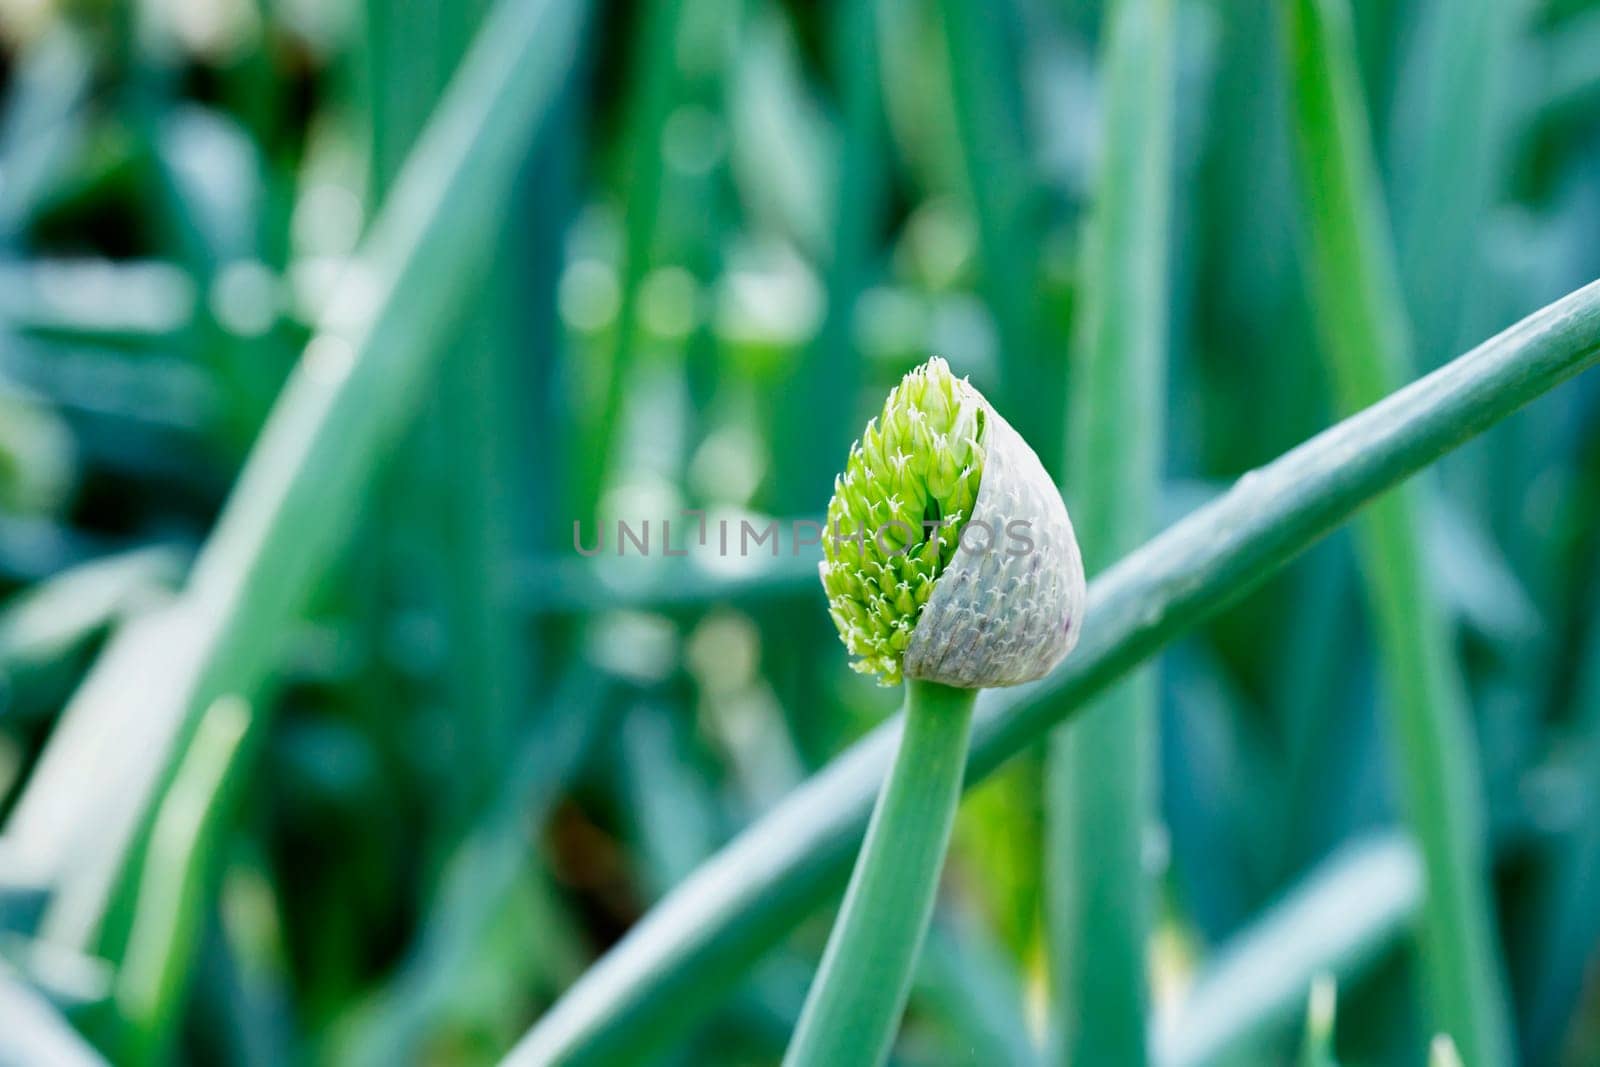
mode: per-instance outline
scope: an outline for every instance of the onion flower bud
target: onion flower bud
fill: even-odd
[[[1034,451],[974,387],[937,357],[906,375],[853,447],[828,508],[820,571],[831,615],[857,669],[893,686],[906,677],[968,689],[1019,684],[1046,675],[1077,643],[1086,595],[1081,555],[1064,504]]]

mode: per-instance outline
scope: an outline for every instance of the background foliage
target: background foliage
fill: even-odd
[[[1600,274],[1600,7],[1580,0],[1187,0],[1170,5],[1169,100],[1108,99],[1109,13],[1083,0],[515,2],[241,0],[5,1],[0,10],[0,1026],[53,1063],[98,1051],[115,1063],[494,1063],[655,901],[893,708],[894,695],[847,671],[807,554],[662,557],[662,519],[679,547],[694,520],[818,518],[850,440],[900,373],[936,352],[973,378],[1062,476],[1109,456],[1154,456],[1157,529],[1336,419]],[[1148,1053],[1157,1063],[1281,1063],[1299,1052],[1311,976],[1336,975],[1336,1027],[1314,1062],[1419,1064],[1445,1003],[1409,935],[1427,912],[1415,840],[1487,853],[1495,973],[1520,1063],[1583,1064],[1600,1060],[1600,382],[1581,377],[1450,456],[1405,499],[1417,518],[1410,552],[1336,534],[1164,653],[1154,670],[1150,802],[1141,839],[1147,910]],[[1071,891],[1046,861],[1047,758],[1036,745],[968,795],[896,1061],[907,1064],[1028,1063],[1049,1055],[1071,1004],[1051,988],[1050,895]],[[780,1057],[828,928],[823,911],[672,1033],[650,1038],[653,1062],[770,1063]],[[1438,754],[1391,719],[1397,625],[1381,611],[1383,582],[1438,640],[1399,677],[1452,660],[1471,743]],[[1086,327],[1088,306],[1137,317],[1148,303],[1162,318],[1142,386],[1115,383],[1115,335]],[[1086,246],[1090,218],[1123,219],[1137,264],[1164,264],[1154,298],[1097,294],[1089,270],[1117,269],[1119,245]],[[1106,153],[1161,129],[1170,105],[1170,183],[1128,193]],[[1435,758],[1483,801],[1482,840],[1470,812],[1402,799]],[[617,559],[616,519],[652,521],[652,559]],[[1104,396],[1134,413],[1084,434],[1067,423]],[[1139,225],[1145,195],[1168,197],[1169,225]],[[574,552],[573,520],[607,547],[596,562]],[[1093,387],[1071,352],[1108,344]]]

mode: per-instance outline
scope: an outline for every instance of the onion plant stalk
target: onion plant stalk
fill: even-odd
[[[1408,822],[1422,851],[1426,890],[1420,926],[1422,972],[1434,1024],[1454,1039],[1473,1067],[1498,1067],[1512,1062],[1512,1034],[1498,937],[1479,758],[1469,702],[1450,627],[1426,563],[1422,529],[1423,500],[1415,486],[1374,501],[1356,529],[1376,639],[1386,671],[1398,778]],[[1286,51],[1302,199],[1306,208],[1306,262],[1310,293],[1337,399],[1349,411],[1374,402],[1410,375],[1410,336],[1365,123],[1349,0],[1296,0],[1283,6]]]
[[[1082,295],[1073,355],[1073,384],[1068,411],[1068,478],[1090,568],[1099,571],[1142,543],[1154,526],[1162,461],[1166,387],[1168,235],[1174,98],[1175,5],[1168,0],[1120,0],[1106,7],[1103,66],[1106,83],[1103,158],[1083,248]],[[1050,735],[1046,764],[1043,866],[1054,1032],[1052,1063],[1147,1064],[1147,945],[1155,893],[1144,859],[1144,829],[1155,813],[1157,792],[1157,674],[1149,668],[1135,674],[1099,699],[1077,722]]]
[[[906,688],[903,729],[840,912],[784,1062],[792,1067],[874,1065],[886,1059],[908,993],[912,972],[929,922],[967,760],[972,711],[978,689],[1032,681],[1048,673],[1077,643],[1086,595],[1081,559],[1066,508],[1035,453],[973,387],[936,358],[906,375],[852,449],[829,506],[821,575],[835,624],[859,671]]]

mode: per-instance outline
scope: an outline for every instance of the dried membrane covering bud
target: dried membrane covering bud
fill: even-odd
[[[853,448],[828,510],[821,573],[832,617],[858,671],[875,674],[888,686],[906,677],[971,688],[1020,684],[1048,673],[1078,641],[1086,592],[1081,558],[1064,504],[1033,450],[966,380],[953,377],[944,361],[936,358],[907,374]]]

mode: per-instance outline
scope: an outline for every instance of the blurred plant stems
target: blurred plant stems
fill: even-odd
[[[663,157],[666,126],[671,115],[680,79],[680,34],[686,11],[685,0],[645,0],[641,33],[634,44],[632,94],[628,104],[629,129],[623,248],[621,258],[619,303],[604,378],[603,395],[594,424],[583,428],[583,447],[577,450],[579,473],[573,484],[572,514],[582,521],[605,521],[597,510],[619,448],[630,376],[641,340],[640,301],[643,280],[654,266],[662,205],[665,163]]]
[[[1067,421],[1067,494],[1088,572],[1093,575],[1139,545],[1154,527],[1163,458],[1174,78],[1174,12],[1171,0],[1116,0],[1103,23],[1104,108],[1100,171],[1083,250],[1081,305]],[[1156,677],[1148,666],[1118,684],[1051,737],[1047,767],[1046,897],[1059,1062],[1137,1064],[1146,1062],[1146,971],[1153,882],[1144,860],[1146,829],[1154,814]]]
[[[834,193],[832,242],[822,270],[826,296],[822,321],[806,358],[797,360],[785,387],[774,438],[786,444],[773,455],[778,507],[799,512],[825,505],[838,466],[857,430],[856,399],[863,378],[856,323],[859,298],[874,276],[878,233],[883,225],[888,191],[878,33],[879,0],[833,0],[824,24],[828,30],[829,68],[838,83],[840,143]]]
[[[525,889],[540,858],[527,850],[526,826],[539,823],[574,779],[594,743],[615,720],[620,686],[589,662],[580,660],[551,692],[547,702],[526,729],[493,785],[494,795],[488,809],[445,862],[412,945],[394,977],[351,1013],[334,1044],[336,1061],[349,1067],[387,1067],[406,1058],[435,1026],[459,988],[470,984],[486,943],[498,935],[495,919],[515,902],[519,887]],[[548,955],[570,948],[548,929],[536,950]]]
[[[981,289],[994,316],[1003,373],[996,402],[1024,438],[1039,448],[1047,469],[1055,476],[1060,471],[1055,450],[1047,443],[1061,440],[1060,414],[1064,407],[1065,361],[1052,355],[1056,348],[1046,335],[1040,298],[1041,198],[1032,177],[1019,85],[1023,67],[1017,44],[1016,10],[1010,4],[988,4],[973,0],[938,0],[967,196],[976,223]]]
[[[1475,224],[1492,202],[1507,170],[1510,70],[1521,42],[1520,26],[1534,5],[1528,0],[1470,0],[1464,3],[1420,4],[1412,45],[1401,68],[1395,112],[1388,141],[1389,173],[1393,175],[1397,259],[1410,310],[1422,368],[1437,366],[1484,316],[1471,313],[1481,293],[1483,231]]]
[[[1536,313],[1438,371],[1340,423],[1239,481],[1221,498],[1198,509],[1100,575],[1091,586],[1084,641],[1050,677],[1031,685],[983,693],[975,713],[966,785],[969,789],[1171,640],[1243,594],[1372,499],[1538,396],[1600,360],[1600,285],[1597,281]],[[505,1063],[578,1065],[635,1062],[719,1001],[731,983],[842,884],[864,831],[875,793],[887,770],[900,726],[898,717],[853,746],[721,850],[648,913],[549,1010],[506,1058]]]
[[[892,693],[844,670],[804,538],[867,404],[908,367],[940,353],[971,375],[1058,472],[1098,581],[1085,647],[1047,684],[978,701],[967,797],[891,1061],[904,1067],[1085,1060],[1204,1067],[1295,1063],[1314,974],[1338,981],[1337,1041],[1315,1051],[1369,1067],[1417,1067],[1441,1020],[1437,953],[1420,954],[1425,841],[1415,832],[1383,669],[1396,663],[1351,530],[1268,578],[1273,568],[1359,502],[1593,356],[1600,297],[1561,301],[1376,416],[1229,486],[1338,420],[1337,374],[1364,381],[1361,403],[1600,273],[1600,0],[1340,0],[1336,5],[1155,0],[664,0],[501,6],[447,94],[488,0],[0,4],[0,1062],[470,1067],[501,1057],[552,1004],[530,1041],[589,1063],[775,1064],[790,1039],[889,744],[882,734],[805,781],[892,711]],[[1500,926],[1518,1064],[1600,1064],[1600,1002],[1588,995],[1600,933],[1600,376],[1587,375],[1442,458],[1399,559],[1427,649],[1457,661],[1478,744],[1490,914]],[[1075,704],[1124,699],[1156,676],[1159,823],[1141,841],[1136,713],[1054,729]],[[1333,193],[1308,197],[1293,107],[1347,93],[1310,161]],[[1285,60],[1284,20],[1340,14],[1348,2],[1353,42],[1325,34],[1300,72]],[[1130,11],[1170,17],[1167,65],[1126,61]],[[721,517],[781,525],[782,547],[717,545]],[[1061,788],[1111,813],[1046,820],[1052,741]],[[1160,85],[1171,95],[1170,160],[1146,166],[1130,150],[1151,143]],[[617,519],[652,520],[650,558],[618,560]],[[1306,217],[1350,269],[1307,271]],[[1136,275],[1151,252],[1168,259],[1164,299]],[[578,519],[609,541],[596,559],[572,548]],[[1172,217],[1143,211],[1165,167]],[[685,507],[704,511],[713,536],[698,546]],[[1155,504],[1139,462],[1167,467]],[[658,552],[666,518],[686,559]]]
[[[1422,949],[1430,1000],[1439,1027],[1456,1038],[1470,1063],[1493,1067],[1511,1062],[1509,1022],[1491,899],[1491,875],[1475,739],[1451,630],[1434,590],[1421,543],[1421,487],[1408,487],[1375,501],[1356,527],[1373,620],[1386,675],[1393,737],[1406,812],[1424,858],[1427,892],[1423,918]],[[1339,407],[1348,413],[1373,402],[1406,379],[1411,361],[1410,342],[1377,176],[1372,161],[1345,0],[1295,0],[1284,7],[1286,46],[1307,231],[1306,263],[1312,302]]]
[[[1153,1060],[1163,1067],[1189,1067],[1232,1062],[1260,1039],[1264,1030],[1294,1020],[1319,977],[1357,978],[1409,930],[1422,896],[1420,859],[1410,839],[1398,830],[1356,838],[1310,870],[1277,901],[1219,947],[1172,1014],[1152,1035]]]
[[[237,697],[222,697],[205,713],[155,817],[136,892],[135,912],[126,952],[117,975],[117,1003],[129,1031],[119,1062],[138,1064],[168,1063],[200,938],[216,853],[239,783],[235,771],[251,710]]]
[[[270,690],[286,633],[346,538],[375,471],[425,396],[456,306],[484,266],[511,178],[567,72],[583,22],[585,6],[560,0],[503,0],[492,13],[395,184],[361,253],[329,300],[321,327],[274,408],[177,605],[120,632],[82,685],[14,810],[7,833],[58,888],[43,925],[48,939],[85,950],[101,944],[115,956],[123,930],[106,929],[106,917],[126,899],[122,886],[174,768],[182,763],[202,711],[224,693],[254,698]],[[270,702],[253,703],[246,757]],[[86,765],[104,772],[85,790]]]
[[[1525,1062],[1545,1062],[1555,1056],[1575,1005],[1582,1000],[1588,969],[1588,949],[1600,935],[1600,912],[1594,907],[1594,888],[1600,884],[1600,804],[1585,804],[1568,833],[1555,838],[1548,863],[1528,888],[1531,935],[1524,951],[1520,1051]],[[1592,615],[1581,649],[1581,665],[1571,700],[1571,754],[1566,772],[1574,783],[1600,783],[1600,615]]]
[[[519,254],[541,208],[559,198],[533,199],[526,160],[520,160],[507,200],[506,217],[517,221],[498,230],[483,281],[455,313],[435,389],[405,447],[408,461],[399,474],[407,490],[384,502],[397,530],[425,529],[435,538],[442,571],[448,668],[447,693],[458,759],[474,767],[492,768],[511,751],[516,720],[527,703],[529,687],[518,612],[504,580],[511,570],[516,540],[516,496],[530,484],[516,460],[514,397],[522,397],[514,364],[526,339],[514,333],[525,322],[509,314],[523,285],[538,290],[555,286],[554,270],[545,278],[525,276]],[[381,203],[479,27],[488,5],[482,0],[452,1],[410,8],[402,17],[384,3],[368,4],[374,192]],[[451,847],[493,793],[492,775],[455,775],[449,781],[453,796],[440,795],[439,821]],[[380,586],[394,576],[380,572],[375,576]],[[390,525],[381,521],[376,537]]]
[[[1333,976],[1323,973],[1314,978],[1307,998],[1304,1046],[1300,1058],[1301,1067],[1338,1067],[1334,1054],[1334,1036],[1337,1007],[1337,984]]]
[[[0,966],[0,1019],[6,1023],[0,1030],[0,1062],[22,1065],[47,1064],[51,1067],[107,1067],[107,1061],[75,1031],[48,1000],[7,966]]]

